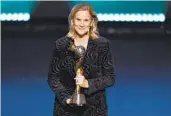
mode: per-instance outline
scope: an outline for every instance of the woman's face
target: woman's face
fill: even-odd
[[[73,20],[73,25],[76,32],[78,36],[83,37],[83,36],[88,34],[90,28],[91,22],[91,17],[90,13],[86,10],[82,10],[84,11],[78,11],[75,15],[74,19]]]

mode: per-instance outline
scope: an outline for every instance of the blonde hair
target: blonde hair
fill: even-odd
[[[92,19],[92,22],[90,26],[89,34],[90,38],[95,39],[97,39],[99,34],[97,30],[97,26],[98,20],[97,16],[94,10],[90,5],[86,4],[79,4],[75,6],[72,8],[72,9],[68,18],[69,26],[69,31],[67,35],[69,37],[73,39],[74,39],[74,38],[76,34],[75,30],[73,26],[72,21],[74,19],[75,15],[78,11],[85,10],[89,11],[90,14]]]

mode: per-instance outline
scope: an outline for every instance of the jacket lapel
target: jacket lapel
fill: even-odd
[[[83,67],[84,73],[83,75],[87,78],[89,77],[90,71],[90,67],[91,65],[95,65],[96,61],[97,63],[98,57],[98,47],[97,40],[94,40],[90,38],[89,39],[86,51],[83,62]],[[76,74],[75,72],[75,68],[76,62],[75,53],[72,52],[68,50],[67,57],[69,58],[68,60],[67,67],[66,67],[69,72],[71,77],[75,78]],[[71,46],[69,45],[73,44],[73,39],[72,41],[69,37],[68,40],[69,38],[68,45],[66,46]]]
[[[87,79],[89,77],[90,71],[90,67],[91,65],[95,65],[97,61],[98,57],[98,47],[97,40],[94,40],[90,38],[88,42],[88,44],[86,52],[84,58],[83,65],[84,75]]]

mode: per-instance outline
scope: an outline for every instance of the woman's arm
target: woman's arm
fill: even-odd
[[[98,77],[93,77],[92,79],[88,79],[88,83],[89,87],[88,89],[85,89],[86,94],[90,95],[91,94],[99,90],[102,90],[109,86],[113,85],[115,81],[114,66],[113,58],[112,55],[110,46],[108,41],[106,42],[101,44],[99,50],[100,48],[99,61],[102,68],[101,69],[101,73],[97,73],[96,76]]]
[[[47,80],[50,87],[53,91],[57,97],[57,98],[61,104],[62,103],[64,105],[66,105],[66,100],[71,97],[71,92],[63,86],[61,82],[60,81],[61,76],[62,72],[61,67],[61,63],[60,63],[62,59],[60,59],[60,52],[61,50],[57,47],[59,47],[56,43],[55,46],[55,50],[54,48],[52,58],[48,74],[48,80]]]

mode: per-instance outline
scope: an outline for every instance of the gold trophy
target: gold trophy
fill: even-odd
[[[75,52],[75,53],[78,57],[78,60],[76,62],[76,68],[75,66],[76,72],[76,76],[84,74],[83,73],[83,69],[82,65],[84,57],[85,52],[85,48],[82,46],[75,46],[74,43],[71,47],[71,50]],[[85,96],[82,92],[81,94],[81,87],[78,85],[76,85],[75,93],[72,95],[71,101],[71,105],[76,106],[82,106],[87,103],[86,102]]]

